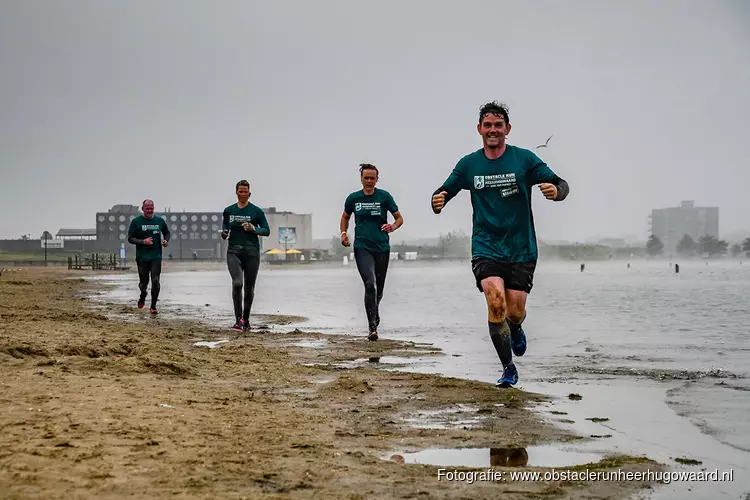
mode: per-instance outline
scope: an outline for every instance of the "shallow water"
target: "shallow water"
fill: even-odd
[[[582,434],[613,435],[604,441],[616,451],[646,455],[682,469],[673,457],[700,457],[705,468],[735,469],[735,482],[692,484],[692,498],[738,498],[750,490],[750,419],[745,418],[750,405],[749,355],[750,344],[750,265],[733,261],[711,262],[682,262],[679,275],[667,262],[633,262],[629,269],[626,262],[587,263],[583,273],[576,262],[540,263],[528,304],[528,317],[524,325],[530,343],[525,357],[515,359],[520,373],[519,388],[560,396],[553,409],[570,412],[565,416],[547,415],[554,420],[573,420],[571,427]],[[468,263],[436,264],[392,262],[381,307],[380,337],[431,343],[448,355],[400,360],[381,359],[381,363],[398,361],[395,369],[433,372],[491,382],[500,376],[500,366],[487,333],[485,300],[476,288]],[[261,269],[257,285],[253,313],[305,316],[308,321],[276,328],[367,335],[362,286],[355,267],[309,267]],[[232,326],[231,291],[227,271],[163,273],[162,277],[161,312]],[[136,275],[101,278],[120,285],[101,298],[134,302],[137,295]],[[652,498],[677,498],[683,491],[678,483],[658,489]],[[583,395],[583,401],[569,401],[566,397],[571,391]],[[599,424],[584,419],[604,416],[611,420]],[[344,367],[356,366],[365,360],[353,360]]]
[[[414,452],[400,453],[396,451],[387,454],[385,458],[389,458],[396,454],[404,458],[404,463],[411,463],[432,465],[448,467],[471,467],[475,468],[536,466],[541,467],[562,467],[595,462],[601,460],[603,456],[602,452],[585,451],[577,447],[565,445],[546,445],[542,446],[531,446],[524,448],[467,448],[445,449],[427,449]]]

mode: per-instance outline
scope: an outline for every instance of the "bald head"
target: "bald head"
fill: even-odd
[[[154,214],[154,203],[151,199],[147,199],[143,201],[142,208],[143,213],[145,218],[149,219],[153,218]]]

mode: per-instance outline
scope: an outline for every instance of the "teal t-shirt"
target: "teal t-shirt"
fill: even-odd
[[[539,258],[531,204],[531,187],[541,183],[565,183],[565,192],[557,197],[562,200],[567,194],[567,183],[557,176],[537,155],[526,149],[508,145],[502,157],[489,161],[482,148],[462,158],[444,183],[435,193],[446,191],[446,203],[463,189],[470,190],[473,212],[472,259],[487,258],[503,262],[528,262]]]
[[[225,208],[223,212],[223,229],[230,232],[228,240],[228,251],[232,253],[246,253],[253,256],[260,256],[260,243],[259,236],[268,236],[270,232],[269,226],[264,213],[260,208],[250,203],[241,209],[236,203]],[[255,228],[255,232],[245,231],[241,224],[246,222],[251,223]]]
[[[162,259],[162,235],[164,236],[164,240],[169,241],[170,237],[170,232],[166,222],[162,217],[155,215],[150,220],[141,215],[132,220],[129,227],[128,236],[128,241],[136,246],[136,261],[145,262]],[[152,245],[146,245],[142,241],[148,238],[154,239]]]
[[[347,214],[355,216],[355,231],[354,248],[362,248],[377,252],[390,252],[389,234],[381,230],[381,226],[388,223],[388,212],[394,213],[398,212],[398,206],[389,192],[381,189],[376,188],[372,195],[367,195],[361,190],[351,193],[345,201],[344,210]]]

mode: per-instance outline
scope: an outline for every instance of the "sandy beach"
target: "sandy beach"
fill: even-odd
[[[354,336],[325,335],[295,330],[280,334],[261,327],[245,334],[188,321],[151,317],[146,310],[115,304],[96,304],[87,298],[103,285],[82,279],[83,273],[50,268],[7,272],[0,277],[0,395],[4,410],[0,415],[0,489],[7,498],[151,498],[169,495],[176,498],[471,498],[623,498],[653,484],[635,481],[458,481],[438,480],[438,470],[488,470],[406,464],[397,450],[437,448],[489,448],[494,471],[546,471],[526,464],[524,447],[549,443],[574,442],[586,439],[542,421],[529,408],[548,399],[545,395],[515,390],[499,390],[490,384],[435,375],[397,372],[398,365],[379,363],[381,357],[396,359],[441,354],[431,345],[385,340],[373,344]],[[662,471],[661,466],[642,457],[608,457],[599,463],[570,465],[576,470]],[[461,405],[475,413],[471,426],[454,420],[467,415],[444,413],[439,426],[412,426],[413,416]],[[290,322],[290,317],[268,315],[254,320],[277,325]]]

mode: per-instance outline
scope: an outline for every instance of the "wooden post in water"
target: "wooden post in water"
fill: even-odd
[[[679,264],[675,264],[675,273],[679,273]]]
[[[581,263],[580,268],[580,272],[584,272],[585,267],[585,263]]]

